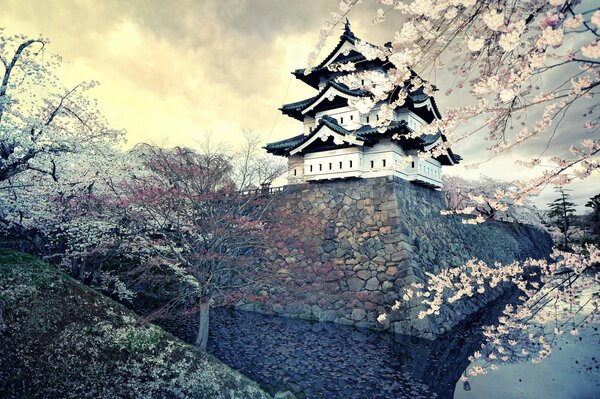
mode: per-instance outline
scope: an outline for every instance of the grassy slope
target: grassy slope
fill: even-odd
[[[0,250],[0,398],[261,398],[269,397],[253,382],[225,366],[216,359],[185,344],[153,325],[142,325],[135,314],[123,306],[82,285],[49,265],[33,257],[12,251]]]

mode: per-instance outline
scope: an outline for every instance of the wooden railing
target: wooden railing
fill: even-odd
[[[281,186],[277,187],[264,187],[248,190],[244,190],[239,192],[240,195],[263,195],[265,196],[272,195],[283,192],[285,190],[286,186]]]

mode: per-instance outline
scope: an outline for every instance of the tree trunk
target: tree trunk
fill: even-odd
[[[208,301],[200,301],[200,318],[198,327],[198,331],[195,344],[203,350],[206,350],[207,346],[208,339],[209,323],[209,313],[210,309]]]
[[[80,267],[79,271],[78,280],[83,284],[85,283],[84,279],[86,271],[86,260],[84,259],[82,259],[79,267]]]
[[[567,208],[565,192],[562,189],[561,191],[562,196],[563,220],[564,241],[565,251],[567,248],[568,244],[568,240],[567,235],[569,227],[568,222],[569,224],[567,212]]]

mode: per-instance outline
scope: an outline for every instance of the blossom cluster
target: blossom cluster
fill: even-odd
[[[428,93],[432,85],[416,77],[415,72],[422,76],[435,76],[438,69],[446,69],[456,78],[448,91],[468,92],[475,98],[472,104],[446,110],[444,119],[421,127],[414,135],[443,131],[449,140],[442,145],[447,148],[473,135],[481,135],[493,143],[487,148],[491,157],[511,151],[536,139],[551,140],[567,113],[584,114],[581,128],[597,129],[600,109],[593,99],[600,85],[600,44],[598,37],[600,10],[597,5],[570,0],[560,1],[536,0],[525,2],[499,3],[492,1],[460,1],[456,0],[412,1],[377,0],[381,6],[374,19],[375,23],[383,21],[394,11],[403,14],[403,22],[398,28],[390,44],[379,46],[358,42],[357,46],[367,59],[380,59],[388,61],[390,66],[374,85],[360,85],[365,79],[361,72],[344,76],[343,83],[372,92],[372,97],[352,102],[363,114],[387,101],[392,109],[402,106],[411,92],[421,89]],[[516,200],[522,200],[546,185],[564,185],[574,180],[587,178],[598,165],[593,159],[598,151],[568,153],[568,146],[557,159],[551,160],[557,167],[547,167],[548,161],[540,156],[530,160],[521,159],[517,164],[538,170],[538,177],[517,186],[524,192],[512,194]],[[324,24],[321,37],[326,37],[359,2],[344,0],[340,6],[340,12]],[[389,123],[390,112],[381,112],[378,124],[384,127]],[[480,127],[470,130],[463,127],[471,120],[483,120]],[[343,65],[348,71],[358,65]],[[553,79],[558,74],[567,81]]]

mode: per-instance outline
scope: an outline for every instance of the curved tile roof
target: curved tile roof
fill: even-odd
[[[316,95],[307,99],[296,102],[283,105],[280,109],[282,113],[290,116],[302,121],[303,119],[302,111],[309,107],[322,98],[329,89],[333,88],[345,94],[356,97],[362,97],[370,95],[372,94],[370,92],[363,90],[354,90],[347,87],[346,85],[330,80],[322,90]]]
[[[355,130],[349,130],[338,124],[337,120],[329,116],[323,116],[319,121],[318,125],[310,134],[306,135],[303,134],[284,140],[268,144],[264,147],[270,154],[287,156],[291,150],[304,143],[316,134],[325,126],[337,133],[343,135],[353,135],[367,143],[367,145],[372,145],[385,135],[393,133],[406,132],[410,131],[405,121],[393,121],[386,129],[385,133],[380,133],[377,127],[373,127],[369,125],[365,125]],[[428,145],[420,139],[414,141],[420,145]]]

